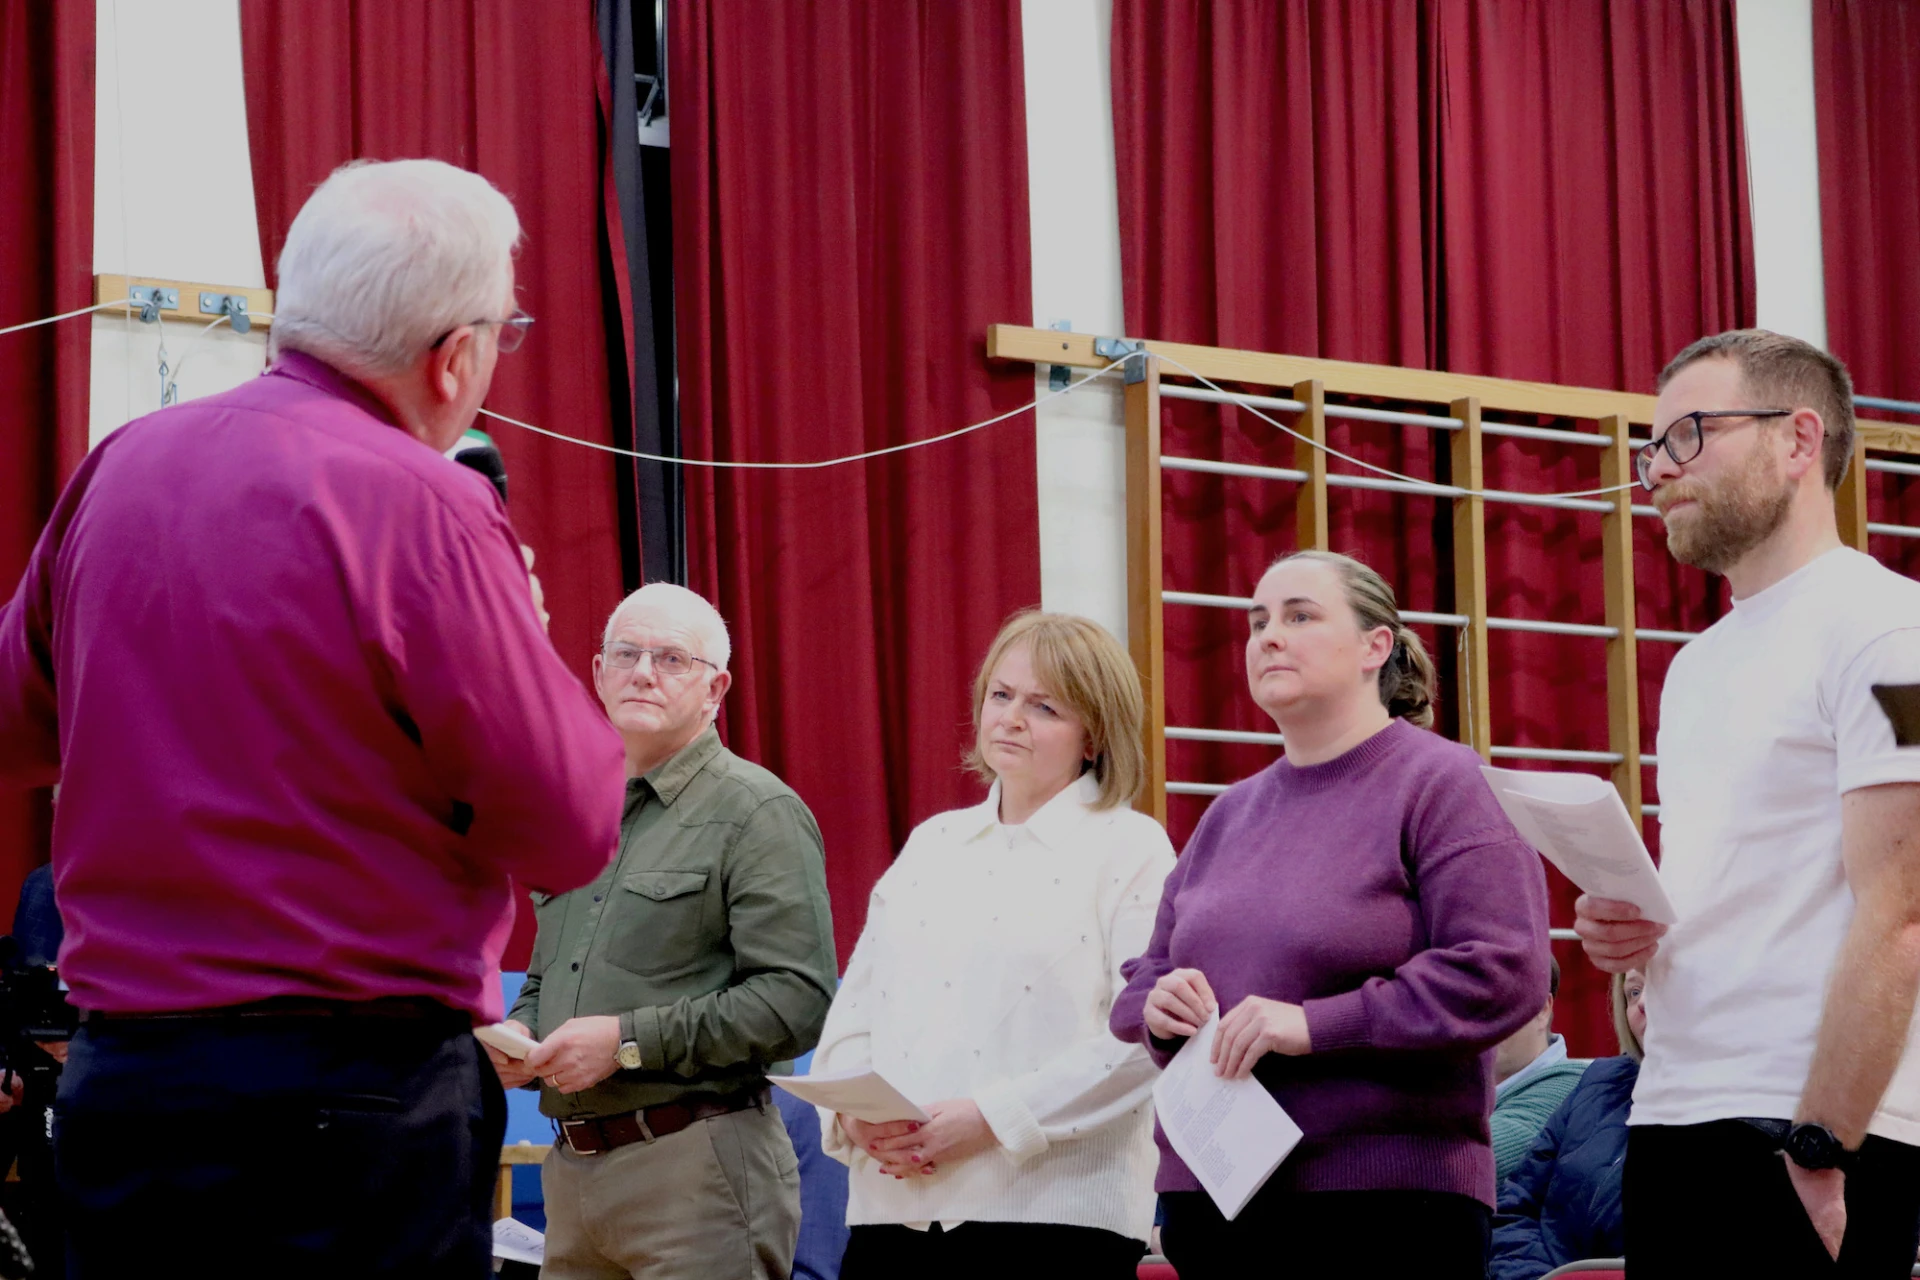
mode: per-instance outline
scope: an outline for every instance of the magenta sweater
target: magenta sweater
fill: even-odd
[[[1109,1025],[1120,1040],[1144,1043],[1163,1066],[1178,1045],[1149,1037],[1142,1018],[1145,996],[1173,968],[1201,969],[1226,1012],[1250,994],[1305,1007],[1313,1051],[1301,1057],[1266,1056],[1254,1072],[1306,1135],[1274,1175],[1275,1185],[1295,1191],[1393,1189],[1456,1192],[1494,1204],[1494,1163],[1487,1122],[1493,1104],[1492,1047],[1538,1012],[1548,993],[1546,886],[1539,858],[1509,824],[1479,772],[1479,758],[1463,746],[1395,719],[1386,729],[1335,760],[1306,768],[1279,761],[1215,799],[1168,878],[1149,950],[1124,966],[1129,985],[1113,1006]],[[1157,1190],[1199,1190],[1199,1183],[1155,1127],[1161,1153]]]

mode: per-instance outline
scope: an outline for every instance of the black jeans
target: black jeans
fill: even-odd
[[[1451,1193],[1394,1190],[1295,1192],[1271,1190],[1271,1184],[1254,1195],[1232,1222],[1226,1221],[1205,1192],[1163,1192],[1165,1215],[1161,1238],[1163,1250],[1182,1280],[1251,1280],[1256,1277],[1338,1278],[1342,1280],[1484,1280],[1491,1230],[1491,1210],[1475,1198]]]
[[[936,1222],[925,1232],[898,1225],[852,1226],[839,1274],[841,1280],[1045,1280],[1132,1280],[1146,1248],[1141,1241],[1098,1228],[1052,1224],[967,1222],[948,1233]]]
[[[68,1232],[68,1273],[72,1280],[98,1280],[171,1271],[213,1278],[406,1277],[410,1280],[481,1280],[491,1274],[491,1196],[505,1124],[505,1097],[463,1014],[445,1010],[424,1018],[294,1017],[93,1022],[74,1039],[55,1105],[55,1155]]]
[[[1660,1280],[1711,1275],[1845,1277],[1851,1280],[1894,1280],[1910,1276],[1920,1244],[1920,1148],[1869,1136],[1846,1180],[1847,1229],[1837,1265],[1826,1251],[1791,1184],[1784,1159],[1770,1136],[1739,1120],[1726,1120],[1690,1126],[1636,1126],[1630,1129],[1623,1185],[1625,1247],[1632,1280]]]

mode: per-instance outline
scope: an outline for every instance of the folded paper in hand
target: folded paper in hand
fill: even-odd
[[[498,1260],[525,1263],[540,1267],[544,1261],[544,1234],[510,1217],[495,1220],[493,1224],[493,1257]]]
[[[483,1044],[496,1049],[515,1060],[524,1059],[538,1046],[538,1042],[502,1023],[497,1023],[475,1028],[473,1033]]]
[[[1482,766],[1482,770],[1499,803],[1521,835],[1583,891],[1594,896],[1633,903],[1647,920],[1669,925],[1678,921],[1640,834],[1613,784],[1594,775],[1510,770]]]
[[[816,1106],[871,1123],[882,1123],[906,1120],[926,1122],[932,1119],[926,1112],[909,1100],[876,1072],[865,1068],[837,1073],[819,1073],[803,1076],[769,1076],[769,1082]]]
[[[1157,1118],[1170,1144],[1207,1191],[1225,1219],[1232,1220],[1298,1143],[1303,1133],[1261,1084],[1253,1079],[1221,1079],[1209,1059],[1220,1022],[1217,1010],[1175,1055],[1156,1082],[1153,1093]]]

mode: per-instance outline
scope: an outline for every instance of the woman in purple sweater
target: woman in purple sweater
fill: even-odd
[[[1492,1048],[1540,1009],[1548,988],[1547,890],[1539,860],[1503,816],[1470,749],[1430,733],[1433,669],[1418,638],[1401,623],[1391,588],[1372,570],[1346,556],[1304,551],[1277,561],[1260,580],[1251,609],[1246,672],[1253,697],[1286,737],[1286,757],[1215,799],[1167,881],[1149,949],[1123,970],[1130,983],[1111,1009],[1110,1028],[1123,1041],[1144,1043],[1162,1066],[1216,1009],[1222,1018],[1214,1055],[1219,1075],[1257,1078],[1303,1130],[1305,1137],[1233,1221],[1227,1222],[1159,1132],[1164,1251],[1185,1280],[1222,1276],[1483,1277],[1496,1186],[1488,1123],[1493,1100]]]

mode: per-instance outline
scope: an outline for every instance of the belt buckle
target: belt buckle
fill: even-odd
[[[561,1136],[562,1140],[570,1151],[579,1156],[596,1156],[605,1152],[601,1150],[582,1150],[573,1141],[573,1131],[577,1128],[582,1128],[593,1122],[588,1120],[566,1120],[560,1122]]]

